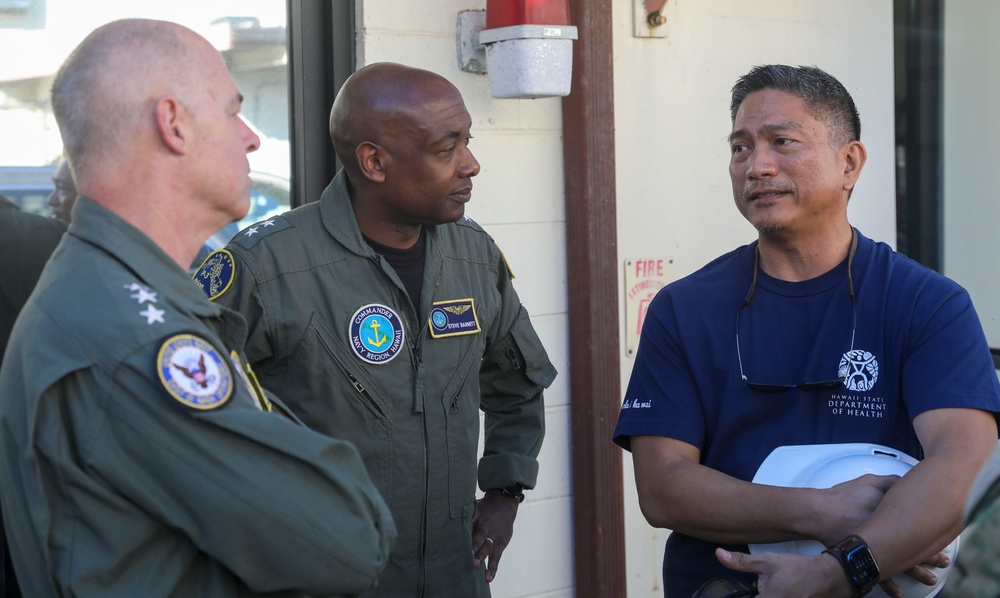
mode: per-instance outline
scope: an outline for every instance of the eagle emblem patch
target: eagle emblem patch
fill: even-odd
[[[356,355],[365,362],[378,365],[387,363],[397,356],[404,346],[404,328],[398,314],[389,307],[378,304],[368,304],[357,310],[350,320],[349,335],[349,342]]]
[[[429,330],[432,338],[439,338],[479,333],[481,331],[476,312],[473,298],[443,301],[433,303],[429,319]]]
[[[188,334],[181,334],[170,338],[162,345],[157,357],[157,369],[159,377],[168,393],[183,405],[200,410],[210,410],[221,406],[227,402],[233,391],[233,379],[227,362],[210,343],[196,336]]]

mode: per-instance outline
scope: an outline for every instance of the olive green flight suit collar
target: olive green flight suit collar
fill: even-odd
[[[116,214],[84,196],[80,196],[74,210],[74,218],[67,233],[105,252],[113,259],[121,263],[135,275],[137,283],[153,289],[176,309],[190,313],[199,318],[216,320],[214,327],[227,347],[242,347],[245,342],[247,331],[245,320],[237,313],[208,301],[203,292],[184,270],[146,235]],[[142,247],[144,251],[137,251],[136,246]],[[154,286],[148,281],[156,281]]]

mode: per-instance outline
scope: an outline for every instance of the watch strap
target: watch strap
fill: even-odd
[[[877,564],[866,542],[859,535],[851,534],[839,542],[826,548],[824,552],[833,555],[844,569],[850,582],[855,597],[865,596],[878,584],[879,572]],[[867,571],[868,582],[865,582],[859,578],[858,571],[854,570],[851,561],[851,555],[859,549],[863,550],[870,560],[871,570]]]
[[[523,491],[523,486],[519,484],[513,484],[515,485],[493,489],[495,491],[507,496],[517,499],[518,503],[524,502],[525,497]]]

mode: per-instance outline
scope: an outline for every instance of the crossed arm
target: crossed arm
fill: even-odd
[[[926,457],[904,477],[868,475],[827,489],[786,488],[746,483],[699,464],[700,450],[689,444],[665,437],[643,436],[631,438],[640,507],[649,524],[719,543],[764,543],[813,538],[828,546],[853,532],[865,538],[879,564],[883,580],[931,559],[962,531],[961,517],[966,495],[977,472],[997,446],[997,427],[992,413],[970,409],[939,409],[921,413],[913,422]],[[726,566],[759,574],[758,586],[762,595],[849,595],[846,576],[838,563],[830,555],[804,557],[775,555],[733,556]]]

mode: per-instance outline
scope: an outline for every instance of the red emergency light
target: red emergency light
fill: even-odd
[[[572,77],[572,41],[578,38],[577,28],[569,24],[569,0],[487,0],[486,28],[479,32],[479,42],[485,49],[491,95],[496,98],[520,98],[527,99],[566,96],[570,92]]]
[[[570,25],[568,0],[487,0],[486,23],[486,29],[493,29],[510,26],[534,24],[543,25]]]

